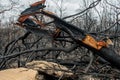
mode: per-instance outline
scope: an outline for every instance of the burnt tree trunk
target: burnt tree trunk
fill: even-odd
[[[90,50],[96,54],[100,56],[104,59],[110,63],[112,63],[110,64],[119,69],[120,69],[120,55],[117,54],[119,53],[117,53],[112,49],[109,47],[104,47],[99,50],[96,49],[90,46],[85,44],[81,41],[86,35],[87,34],[89,34],[87,32],[71,24],[70,24],[56,16],[52,14],[50,14],[46,12],[42,11],[44,12],[41,12],[41,13],[50,17],[54,19],[54,22],[59,24],[60,25],[64,25],[59,27],[60,28],[64,30],[63,27],[65,27],[71,31],[74,35],[80,35],[79,38],[80,36],[81,40],[79,39],[78,43],[84,47]]]

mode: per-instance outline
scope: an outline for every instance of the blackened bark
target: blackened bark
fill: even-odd
[[[110,63],[112,63],[110,64],[114,66],[119,69],[120,69],[120,55],[117,54],[114,50],[109,47],[104,47],[99,50],[96,49],[91,47],[90,46],[85,44],[81,41],[78,41],[79,44],[87,48],[92,51],[96,54],[100,56],[104,59]],[[63,25],[73,32],[73,34],[80,35],[82,35],[82,37],[86,35],[87,34],[86,31],[83,30],[71,24],[70,24],[56,16],[52,14],[49,14],[43,11],[42,14],[46,15],[54,19],[56,23]]]
[[[105,48],[107,47],[103,48],[96,52],[96,54],[97,54],[103,58],[107,61],[111,63],[111,65],[115,66],[116,68],[120,69],[120,55],[117,54],[113,49],[109,48]]]

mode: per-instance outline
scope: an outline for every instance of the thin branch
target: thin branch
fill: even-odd
[[[111,6],[117,9],[120,9],[120,7],[114,5],[110,3],[106,0],[105,1],[106,3]]]
[[[86,67],[84,72],[87,73],[92,64],[93,60],[94,60],[94,56],[93,53],[90,53],[90,58],[91,58],[89,63],[87,67]]]
[[[102,31],[96,32],[92,32],[88,34],[91,34],[96,35],[106,32],[115,27],[117,27],[115,25],[117,24],[115,23],[108,28]]]
[[[10,11],[13,7],[13,5],[8,9],[7,9],[0,11],[0,14],[6,12],[6,11]]]
[[[23,51],[18,53],[11,54],[6,56],[1,56],[0,59],[9,58],[13,58],[18,56],[24,54],[28,53],[33,52],[46,51],[46,50],[49,51],[63,51],[67,53],[68,53],[74,50],[79,46],[75,44],[73,46],[67,49],[65,48],[57,48],[53,47],[47,48],[36,49]]]
[[[73,17],[81,14],[89,10],[98,5],[101,1],[102,0],[99,0],[95,1],[89,5],[89,7],[80,12],[79,12],[75,14],[64,17],[61,19],[65,19]],[[53,23],[55,21],[51,21],[47,23],[44,24],[47,25]]]
[[[88,10],[89,10],[94,7],[98,5],[101,1],[102,0],[98,0],[96,1],[95,1],[89,5],[89,7],[82,11],[72,15],[64,17],[63,19],[65,19],[79,15],[87,11]]]
[[[24,39],[30,34],[30,32],[26,32],[25,34],[16,39],[12,41],[8,44],[5,46],[5,51],[2,53],[5,54],[7,52],[9,52],[18,40],[22,40],[24,43]],[[9,47],[11,45],[10,49]],[[8,48],[9,48],[9,49],[8,49]]]

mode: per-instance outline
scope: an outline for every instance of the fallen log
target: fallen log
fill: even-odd
[[[75,35],[80,35],[77,43],[78,43],[84,47],[88,48],[90,50],[96,54],[100,56],[104,59],[110,63],[112,63],[110,64],[116,67],[116,68],[120,69],[120,55],[117,54],[119,53],[117,53],[112,49],[109,47],[104,47],[104,46],[100,48],[102,49],[99,49],[99,50],[87,44],[86,44],[82,41],[81,40],[87,35],[91,35],[89,34],[85,31],[71,24],[70,24],[56,16],[52,14],[50,14],[47,12],[44,11],[42,12],[41,13],[50,17],[54,19],[54,23],[55,22],[59,24],[64,25],[60,27],[67,27],[67,29],[68,29]]]
[[[120,59],[120,55],[117,54],[119,53],[117,53],[112,49],[109,47],[108,48],[108,44],[106,42],[102,41],[98,42],[100,41],[96,41],[96,39],[92,37],[93,36],[89,34],[85,31],[71,24],[70,24],[62,19],[58,17],[52,13],[48,11],[40,10],[40,11],[35,13],[39,14],[38,13],[45,15],[54,19],[53,23],[57,24],[57,25],[56,27],[60,29],[60,30],[65,32],[68,33],[74,42],[90,50],[96,54],[100,56],[107,61],[112,65],[118,68],[119,70],[120,68],[120,61],[119,63]],[[23,12],[25,13],[29,12],[30,8],[29,10]],[[24,17],[23,16],[24,20],[23,22],[25,22],[25,18],[26,19],[28,18]],[[33,15],[32,13],[28,15],[25,16],[27,16]],[[32,12],[31,10],[30,12]]]

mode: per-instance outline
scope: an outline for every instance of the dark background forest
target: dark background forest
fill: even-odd
[[[56,51],[44,50],[46,51],[33,51],[41,48],[52,47],[61,47],[61,46],[65,49],[69,48],[72,44],[70,43],[65,42],[61,43],[56,41],[57,42],[53,43],[52,39],[47,36],[43,35],[45,36],[38,35],[31,33],[27,38],[23,39],[23,35],[27,32],[26,30],[16,25],[14,19],[10,18],[9,21],[10,22],[2,23],[2,18],[0,21],[0,54],[1,56],[5,56],[19,53],[23,52],[21,55],[12,57],[8,57],[4,59],[0,59],[0,70],[4,69],[20,67],[24,67],[27,62],[30,62],[34,60],[42,60],[55,62],[66,66],[73,70],[73,72],[77,73],[82,76],[84,71],[84,75],[90,75],[101,78],[102,79],[120,79],[119,74],[120,74],[119,70],[118,70],[106,61],[102,60],[104,62],[99,62],[99,56],[94,54],[89,50],[83,47],[82,46],[70,52]],[[110,1],[104,0],[96,0],[100,3],[96,4],[94,2],[96,1],[91,1],[91,3],[87,3],[90,1],[86,0],[83,0],[83,4],[84,6],[76,11],[78,14],[70,16],[71,17],[64,19],[69,23],[75,25],[80,28],[93,35],[99,40],[101,40],[108,37],[108,38],[112,40],[113,44],[113,45],[109,47],[113,48],[119,55],[120,51],[120,24],[120,6],[109,2]],[[54,4],[59,7],[57,7],[57,11],[56,14],[61,18],[62,18],[66,17],[65,12],[67,12],[66,8],[64,6],[64,0],[60,0],[59,3],[58,3],[54,1]],[[5,14],[6,11],[10,11],[14,6],[15,4],[13,0],[14,5],[9,9],[5,9],[0,11],[1,15]],[[24,52],[27,50],[34,50],[27,53]],[[50,12],[49,4],[47,4],[47,6]],[[103,9],[98,8],[96,7],[99,6]],[[45,18],[46,21],[49,20],[48,18]],[[52,24],[48,25],[51,26],[55,26]],[[116,76],[112,76],[113,73]],[[120,3],[120,1],[117,2]],[[96,6],[93,5],[98,5]]]

